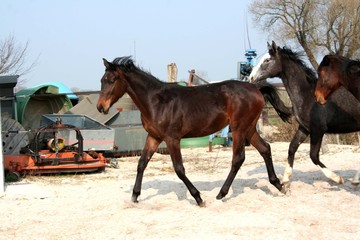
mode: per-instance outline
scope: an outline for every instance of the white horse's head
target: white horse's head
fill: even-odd
[[[258,71],[260,66],[266,59],[270,58],[270,55],[267,51],[261,58],[256,65],[252,70],[250,76],[249,75],[250,82],[253,82],[256,77],[255,77]]]

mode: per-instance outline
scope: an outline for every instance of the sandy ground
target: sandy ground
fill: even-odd
[[[169,156],[156,153],[146,170],[138,205],[130,201],[135,176],[138,156],[119,159],[119,169],[107,169],[105,173],[58,176],[36,176],[28,177],[17,183],[7,184],[5,194],[0,199],[0,239],[193,239],[360,239],[360,186],[353,187],[349,181],[360,167],[360,151],[358,146],[347,146],[329,145],[330,153],[321,156],[322,161],[347,180],[343,185],[332,184],[308,158],[309,144],[303,144],[297,154],[290,193],[283,195],[268,182],[265,166],[258,152],[249,146],[246,150],[246,161],[237,176],[228,195],[222,200],[215,199],[228,173],[231,160],[231,149],[217,146],[209,153],[207,148],[183,149],[184,162],[188,177],[201,192],[206,204],[205,208],[198,207],[184,185],[177,177],[172,168]],[[276,173],[281,177],[286,162],[288,143],[271,143]]]

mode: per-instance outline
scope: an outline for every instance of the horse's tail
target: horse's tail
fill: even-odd
[[[263,95],[266,102],[269,102],[274,108],[281,119],[285,122],[290,122],[290,117],[291,119],[292,113],[291,108],[287,107],[282,100],[281,100],[277,90],[274,86],[270,84],[265,81],[261,81],[259,82],[254,82],[253,84],[257,86],[257,87]]]

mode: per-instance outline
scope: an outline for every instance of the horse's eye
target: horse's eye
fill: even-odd
[[[112,78],[107,77],[109,76],[105,76],[104,79],[106,82],[113,83],[114,81],[114,79]]]

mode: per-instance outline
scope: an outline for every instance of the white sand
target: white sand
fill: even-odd
[[[264,163],[257,151],[250,147],[246,149],[246,159],[232,186],[228,195],[221,201],[215,199],[229,171],[232,153],[230,148],[215,147],[213,152],[209,153],[207,148],[183,149],[183,157],[187,175],[202,194],[202,198],[206,201],[206,208],[200,208],[173,171],[169,156],[156,153],[145,172],[139,204],[135,204],[130,201],[132,189],[135,180],[137,161],[138,157],[120,158],[120,169],[107,169],[105,173],[58,176],[27,177],[20,182],[7,185],[5,195],[0,198],[0,239],[162,239],[360,239],[360,194],[359,187],[352,187],[349,181],[360,167],[360,152],[357,146],[347,146],[329,145],[330,153],[321,156],[321,160],[330,168],[347,180],[344,185],[332,184],[308,158],[309,144],[303,144],[297,152],[290,194],[283,195],[269,183]],[[288,143],[271,143],[275,169],[280,179],[286,162]]]

